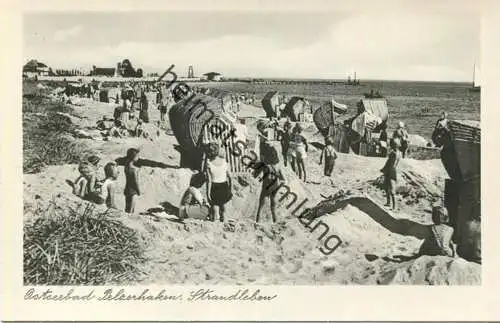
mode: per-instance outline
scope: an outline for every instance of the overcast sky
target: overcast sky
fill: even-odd
[[[359,79],[383,79],[449,81],[471,81],[474,61],[479,64],[480,30],[480,17],[469,13],[421,13],[403,12],[371,13],[305,12],[301,13],[223,12],[120,12],[103,13],[47,13],[27,14],[24,18],[24,59],[39,59],[53,68],[83,68],[89,70],[91,66],[114,67],[119,60],[129,58],[135,67],[143,67],[146,72],[152,69],[163,70],[174,64],[178,75],[186,75],[189,64],[194,66],[195,75],[211,71],[221,72],[224,76],[255,77],[322,78],[344,78],[355,70]]]

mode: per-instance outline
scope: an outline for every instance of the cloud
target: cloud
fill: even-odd
[[[66,40],[71,37],[75,36],[81,33],[83,29],[83,26],[79,25],[70,28],[61,30],[57,30],[53,35],[52,40],[56,42],[61,42]]]

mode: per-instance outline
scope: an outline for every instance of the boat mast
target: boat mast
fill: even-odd
[[[474,89],[475,87],[475,69],[476,71],[475,67],[475,63],[474,62],[473,76],[473,80],[472,85]]]

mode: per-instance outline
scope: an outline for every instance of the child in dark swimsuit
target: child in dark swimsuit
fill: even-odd
[[[287,121],[284,125],[283,129],[284,130],[279,133],[280,144],[281,143],[283,162],[285,167],[287,166],[288,162],[288,151],[290,146],[291,132],[291,124]]]
[[[326,141],[326,144],[321,154],[319,163],[321,166],[322,162],[324,156],[325,161],[324,168],[324,175],[330,177],[333,170],[335,163],[336,158],[337,160],[337,155],[333,145],[333,140],[331,137],[327,137],[325,141]]]
[[[392,209],[395,210],[396,208],[395,191],[396,187],[397,175],[397,167],[400,161],[402,153],[399,149],[400,147],[400,143],[399,139],[392,138],[390,142],[391,151],[385,164],[381,171],[384,175],[384,183],[386,194],[387,199],[386,206],[391,206],[392,201]]]
[[[264,203],[267,198],[270,198],[271,213],[273,222],[277,223],[276,208],[276,193],[284,181],[284,177],[279,162],[278,154],[275,148],[268,143],[265,144],[268,146],[264,151],[266,152],[261,156],[261,161],[256,165],[255,170],[254,177],[257,177],[263,173],[262,183],[262,187],[259,199],[259,203],[257,211],[256,220],[257,224],[260,220],[260,214]]]
[[[135,164],[139,158],[139,150],[134,148],[130,148],[127,152],[127,156],[126,157],[127,163],[125,166],[125,172],[126,182],[124,191],[125,199],[125,212],[130,213],[134,213],[136,201],[136,197],[140,195],[139,176],[139,169]]]

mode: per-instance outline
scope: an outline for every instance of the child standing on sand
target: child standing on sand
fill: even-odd
[[[277,223],[276,208],[277,204],[276,201],[277,197],[276,194],[285,179],[279,162],[278,154],[275,148],[266,143],[269,147],[262,153],[262,160],[255,168],[254,178],[263,173],[261,193],[260,194],[256,218],[256,223],[260,222],[260,216],[261,210],[266,199],[270,198],[271,213],[273,222]]]
[[[327,137],[325,141],[326,141],[326,144],[320,156],[320,159],[319,163],[321,166],[323,158],[325,159],[324,170],[324,175],[330,177],[334,167],[337,156],[335,149],[333,145],[333,141],[332,137]]]
[[[105,175],[105,179],[101,187],[101,192],[100,196],[103,201],[105,201],[107,207],[116,209],[115,197],[116,187],[116,181],[118,177],[118,171],[115,162],[110,162],[105,165],[104,169]]]
[[[293,147],[295,154],[296,167],[299,179],[301,179],[306,183],[306,172],[305,161],[307,157],[308,145],[306,138],[302,134],[302,127],[297,123],[293,130],[291,141],[291,148]]]
[[[125,174],[126,182],[124,191],[125,199],[125,212],[130,213],[134,213],[135,209],[136,197],[140,195],[139,174],[139,170],[136,164],[139,158],[139,150],[135,148],[130,148],[127,152],[125,170]]]
[[[395,193],[397,177],[397,167],[400,161],[402,154],[400,150],[400,143],[399,139],[392,138],[390,142],[390,146],[391,150],[389,154],[388,158],[384,166],[381,171],[384,175],[384,182],[385,190],[387,195],[387,199],[386,206],[391,206],[392,201],[392,210],[396,209]]]
[[[291,129],[291,125],[289,121],[287,120],[284,125],[283,129],[279,134],[279,138],[281,145],[282,151],[282,155],[284,166],[286,167],[288,163],[288,152],[290,145]]]
[[[223,223],[226,209],[226,205],[232,198],[232,187],[228,164],[224,158],[223,151],[217,143],[210,143],[208,149],[206,164],[206,178],[208,179],[207,184],[207,194],[211,208],[211,220],[214,221],[217,215],[220,221]]]

